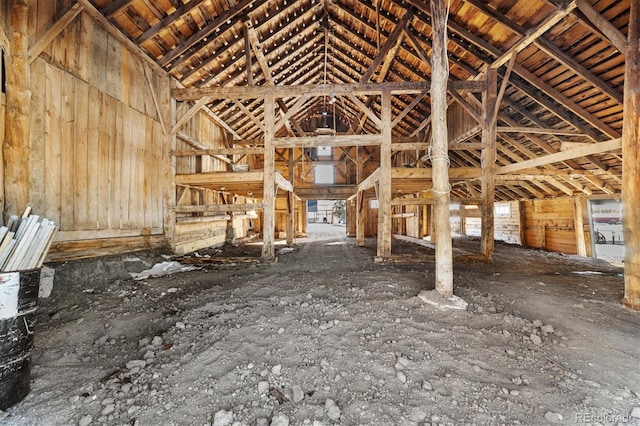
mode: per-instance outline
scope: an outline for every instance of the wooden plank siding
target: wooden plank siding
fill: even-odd
[[[494,222],[494,236],[495,240],[502,241],[513,244],[521,244],[519,231],[520,229],[520,214],[518,202],[496,203],[496,206],[510,205],[510,214],[506,215],[496,214]],[[466,235],[471,236],[480,236],[481,222],[479,215],[479,209],[473,209],[472,206],[467,206],[465,214],[469,216],[478,216],[476,217],[465,217],[465,223]],[[458,216],[457,220],[458,222],[462,219]]]
[[[30,127],[31,169],[30,182],[33,209],[61,226],[50,252],[50,259],[76,258],[155,247],[163,243],[164,208],[162,198],[166,172],[162,167],[171,167],[164,146],[171,140],[163,132],[141,61],[129,52],[84,14],[80,14],[31,64],[31,79],[32,89]],[[44,19],[38,13],[37,34],[45,30],[52,19]],[[45,1],[39,1],[37,11],[46,10]],[[164,84],[164,96],[169,97],[168,84]],[[169,77],[157,75],[154,81]]]
[[[541,248],[552,251],[570,254],[577,254],[574,223],[575,207],[573,198],[559,198],[551,200],[528,200],[523,203],[525,210],[525,237],[527,246],[537,248]]]

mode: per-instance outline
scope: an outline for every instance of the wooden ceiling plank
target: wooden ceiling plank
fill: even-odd
[[[618,50],[624,54],[626,51],[626,44],[627,44],[625,36],[609,20],[604,17],[586,0],[577,0],[577,6],[579,9],[594,25]]]
[[[298,133],[299,136],[304,136],[307,134],[296,119],[292,117],[288,120],[284,121],[285,126],[289,127],[293,125]],[[282,99],[277,99],[276,101],[280,107],[280,115],[284,116],[289,112],[288,108],[285,103]],[[292,136],[295,136],[295,134],[291,129]]]
[[[514,65],[514,71],[526,81],[554,100],[558,102],[572,114],[583,119],[596,129],[608,136],[614,138],[620,137],[620,133],[610,127],[601,120],[578,105],[573,101],[520,65]],[[451,19],[448,22],[449,29],[464,39],[493,56],[499,57],[503,55],[503,51],[489,43],[480,37],[470,32],[464,26]],[[533,99],[573,126],[580,130],[585,130],[578,122],[570,117],[544,96],[532,96],[531,90],[529,90],[514,79],[513,84]],[[412,5],[430,17],[430,13],[427,6],[418,0],[406,0]],[[461,48],[468,50],[468,47],[458,43]],[[597,135],[593,135],[593,140],[598,141]],[[481,59],[488,63],[493,61]],[[456,41],[453,37],[449,39]]]
[[[192,0],[179,7],[170,14],[161,19],[154,25],[145,30],[136,40],[137,44],[142,44],[151,38],[155,36],[164,29],[169,27],[189,13],[194,9],[199,7],[205,0]]]
[[[251,86],[254,84],[253,77],[253,71],[252,73],[253,66],[251,50],[251,43],[247,26],[243,25],[244,46],[245,52],[245,63],[247,84]]]
[[[404,31],[408,38],[411,44],[415,49],[419,57],[425,64],[429,65],[430,61],[428,56],[426,52],[422,47],[417,37],[411,28],[405,26]]]
[[[508,49],[498,58],[494,62],[489,65],[489,68],[498,68],[508,62],[512,55],[516,55],[524,49],[536,41],[537,39],[563,19],[577,7],[576,0],[572,0],[549,16],[540,24],[535,28],[529,31],[517,42]]]
[[[163,67],[168,65],[185,52],[199,42],[208,37],[218,28],[228,20],[233,18],[242,12],[248,5],[252,4],[255,0],[241,0],[232,7],[218,16],[210,23],[198,32],[191,35],[185,41],[168,52],[157,61]]]
[[[620,104],[622,104],[622,94],[608,83],[603,80],[585,67],[543,36],[537,39],[533,44],[552,58],[575,72],[595,87],[600,89],[606,93],[613,99]],[[522,36],[526,33],[526,29],[522,27],[508,18],[503,14],[489,6],[488,4],[480,0],[463,0],[516,34]]]
[[[264,54],[262,45],[259,40],[257,32],[250,20],[248,20],[244,23],[247,30],[249,37],[250,43],[257,61],[264,75],[267,84],[273,86],[274,82],[273,76],[267,60]]]
[[[287,110],[280,120],[276,125],[274,132],[278,133],[277,132],[284,124],[288,120],[295,114],[300,111],[300,110],[308,100],[310,96],[303,95],[296,101],[292,107]],[[304,137],[304,133],[299,135]]]
[[[255,117],[253,113],[246,108],[239,100],[235,99],[233,99],[234,104],[252,121],[264,132],[265,129],[263,124],[262,121]]]
[[[392,123],[392,127],[395,127],[416,105],[420,103],[429,92],[429,90],[425,90],[415,96],[411,103],[405,107],[401,113],[397,115]]]
[[[361,84],[369,81],[375,71],[382,62],[401,36],[407,24],[413,17],[413,12],[407,11],[399,23],[397,23],[393,31],[389,36],[373,61],[369,66],[360,79]]]
[[[352,101],[361,111],[364,114],[375,123],[378,128],[381,128],[382,122],[380,118],[376,116],[374,112],[370,110],[370,109],[366,104],[361,101],[354,95],[350,93],[346,93],[346,97]]]
[[[107,6],[100,11],[108,19],[112,18],[118,13],[128,6],[133,3],[134,0],[115,0]]]

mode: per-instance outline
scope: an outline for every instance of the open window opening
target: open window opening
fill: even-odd
[[[317,184],[334,184],[334,165],[316,165],[314,169],[314,182]]]

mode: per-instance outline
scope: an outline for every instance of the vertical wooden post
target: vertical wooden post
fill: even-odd
[[[497,70],[493,68],[489,68],[486,72],[487,89],[483,96],[483,120],[481,162],[482,171],[481,180],[482,197],[481,210],[481,252],[486,258],[491,259],[494,249],[494,208],[495,196],[494,173],[494,166],[496,159],[496,121],[493,115],[497,98]]]
[[[447,86],[449,74],[447,50],[447,0],[432,0],[431,7],[433,20],[432,71],[431,91],[432,139],[431,159],[433,171],[433,187],[436,248],[435,289],[442,296],[449,297],[453,295],[453,272],[452,243],[450,217],[450,186],[448,170],[449,164],[448,150],[447,111]]]
[[[307,201],[306,200],[301,203],[300,208],[300,212],[298,226],[302,234],[306,235],[307,233],[308,211],[307,205]]]
[[[461,204],[459,212],[460,212],[460,235],[462,236],[466,236],[467,232],[466,231],[466,206]]]
[[[6,101],[5,130],[3,151],[4,171],[4,216],[21,213],[30,201],[29,120],[31,98],[29,65],[28,58],[28,21],[29,9],[27,0],[9,0],[8,6],[9,16],[8,27],[9,31],[10,53],[6,58]]]
[[[287,211],[286,234],[286,245],[291,247],[294,243],[295,231],[295,207],[296,205],[294,192],[289,192],[287,200]],[[295,172],[294,149],[290,147],[289,152],[289,164],[288,168],[289,172],[289,180],[292,186],[296,185],[295,184]]]
[[[381,108],[382,130],[383,139],[380,148],[380,176],[378,196],[379,208],[378,215],[377,257],[387,258],[391,256],[391,240],[392,236],[391,229],[392,224],[391,213],[391,140],[392,136],[391,105],[391,93],[387,91],[382,92]]]
[[[274,245],[275,241],[275,148],[273,140],[274,139],[275,117],[275,98],[273,94],[269,92],[265,94],[264,102],[265,116],[264,146],[263,195],[264,208],[263,213],[263,240],[262,257],[266,259],[275,259],[275,249]]]
[[[623,179],[622,201],[623,205],[623,231],[625,247],[625,259],[624,268],[625,284],[624,305],[632,309],[640,310],[640,213],[638,207],[638,201],[640,197],[640,53],[640,2],[635,0],[630,2],[630,14],[628,34],[628,41],[626,49],[624,95],[623,136],[622,135]]]
[[[433,205],[428,206],[428,224],[429,228],[430,242],[433,244],[437,244],[437,236],[435,230],[436,225],[436,221],[434,220],[435,214],[435,205],[431,204]]]
[[[585,200],[584,197],[575,197],[574,200],[575,209],[574,214],[574,224],[576,239],[576,252],[578,256],[586,257],[587,255],[586,242],[584,234],[584,221],[583,217],[584,213],[584,204]]]
[[[519,228],[520,244],[523,248],[527,246],[526,233],[526,204],[523,200],[518,202],[519,212]]]
[[[356,245],[362,247],[365,243],[365,213],[364,206],[365,202],[364,191],[360,191],[357,193],[356,204]]]
[[[420,230],[419,238],[423,238],[431,234],[430,233],[429,206],[425,204],[420,206],[421,217]]]
[[[294,192],[287,192],[287,211],[286,234],[286,245],[291,247],[294,243],[295,225],[295,196]]]
[[[164,234],[168,245],[174,252],[176,247],[175,229],[176,221],[176,214],[173,207],[176,205],[176,188],[175,183],[176,167],[177,161],[175,156],[170,155],[170,151],[176,147],[177,143],[177,133],[169,133],[164,135],[163,163],[165,167],[163,174],[163,195],[164,221]],[[171,97],[171,89],[177,86],[174,80],[167,77],[161,79],[162,83],[163,81],[160,99],[160,103],[165,114],[169,114],[165,118],[165,123],[170,123],[171,127],[177,122],[177,103],[175,99]]]

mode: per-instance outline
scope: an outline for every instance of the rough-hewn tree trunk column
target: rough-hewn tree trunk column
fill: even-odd
[[[26,0],[9,0],[9,30],[10,52],[7,58],[6,67],[6,106],[4,143],[3,150],[4,172],[4,216],[21,213],[30,201],[29,186],[30,188],[29,175],[30,168],[29,161],[29,115],[31,94],[30,89],[29,63],[27,59],[28,51],[28,5]]]
[[[364,219],[365,221],[364,206],[365,199],[364,196],[364,191],[358,191],[356,199],[356,245],[362,247],[365,243],[365,226]]]
[[[273,93],[266,93],[264,101],[265,114],[264,149],[263,192],[264,211],[263,209],[263,240],[262,257],[266,259],[275,259],[275,253],[274,243],[275,235],[275,151],[274,140],[275,116],[275,99]]]
[[[296,203],[295,196],[293,192],[289,192],[287,200],[287,215],[288,213],[286,224],[286,245],[291,247],[294,243],[295,233],[295,209]],[[294,148],[289,148],[289,180],[293,188],[295,184],[295,171],[294,152]]]
[[[295,196],[294,192],[287,192],[287,210],[286,233],[286,245],[290,247],[294,244],[295,224]]]
[[[481,212],[481,252],[486,258],[491,259],[494,249],[494,204],[495,200],[494,167],[496,159],[496,120],[494,116],[495,103],[497,98],[497,70],[493,68],[489,68],[486,73],[487,87],[483,97],[483,116],[484,122],[482,132],[482,138],[481,165],[482,169],[481,184],[482,195]]]
[[[625,249],[625,292],[623,303],[629,308],[640,310],[640,213],[637,208],[640,198],[640,64],[640,4],[638,0],[631,1],[625,69],[624,100],[623,133],[622,151],[623,155],[623,226]]]
[[[452,243],[450,219],[450,187],[448,171],[449,164],[448,151],[448,137],[446,116],[447,108],[447,86],[449,73],[447,53],[447,0],[432,0],[431,7],[433,20],[432,71],[431,91],[432,139],[431,159],[433,171],[433,184],[435,235],[436,247],[435,289],[442,296],[449,297],[453,295],[453,276]]]
[[[391,229],[392,224],[391,215],[391,142],[392,136],[391,127],[391,93],[385,90],[382,94],[381,106],[382,132],[383,137],[380,149],[380,176],[378,197],[379,205],[377,251],[377,257],[387,258],[391,256],[391,240],[392,236]]]
[[[297,222],[301,233],[306,235],[307,233],[308,212],[307,207],[307,202],[306,200],[302,202],[301,202],[300,206],[299,221]]]

